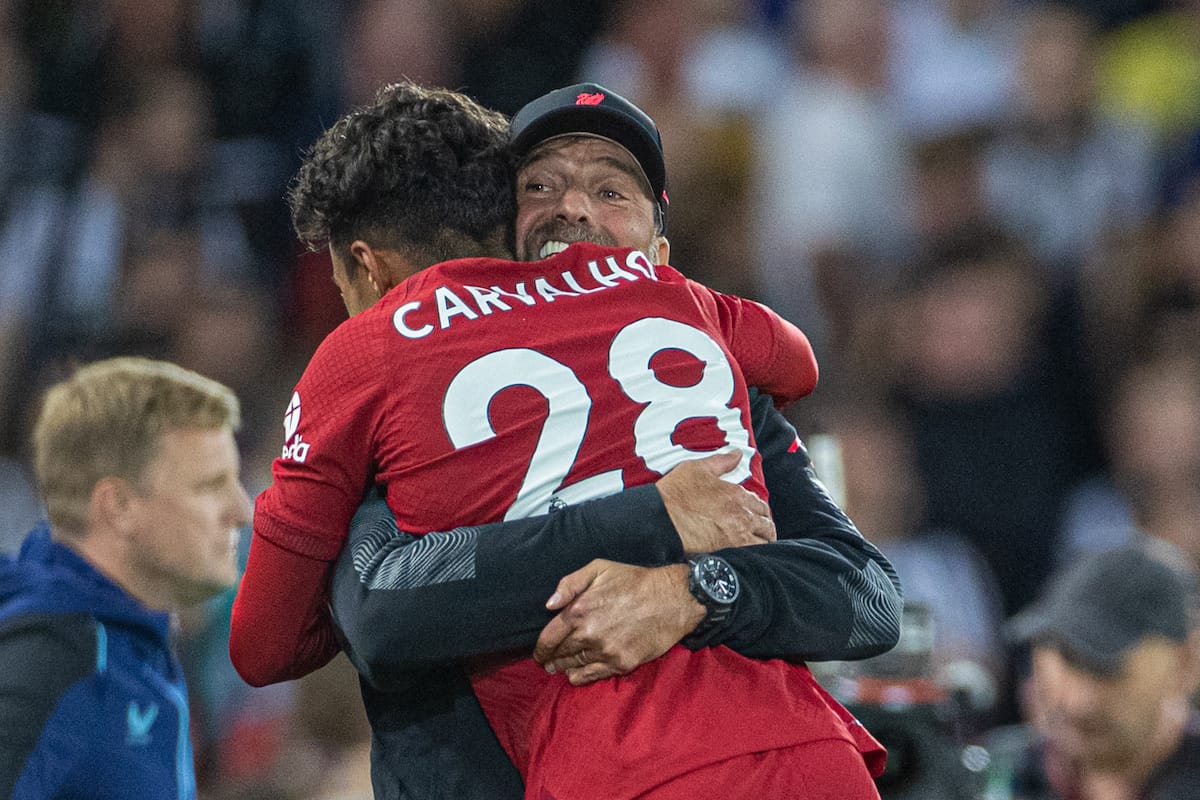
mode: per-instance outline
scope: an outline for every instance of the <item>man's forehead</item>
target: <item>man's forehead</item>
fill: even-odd
[[[1140,675],[1149,672],[1155,674],[1161,673],[1161,665],[1169,662],[1183,645],[1160,635],[1147,635],[1129,646],[1111,665],[1100,665],[1074,650],[1068,643],[1051,637],[1034,642],[1033,647],[1035,653],[1051,654],[1075,671],[1096,680],[1111,684],[1126,683]]]
[[[578,157],[584,155],[583,151],[589,151],[589,158],[605,161],[621,168],[638,178],[649,193],[649,182],[640,164],[629,150],[619,143],[606,137],[585,133],[571,133],[552,137],[540,143],[532,149],[520,166],[522,171],[538,163],[542,163],[556,156]]]

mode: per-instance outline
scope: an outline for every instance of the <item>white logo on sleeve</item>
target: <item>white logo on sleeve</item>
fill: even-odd
[[[302,440],[301,436],[297,432],[301,417],[301,402],[298,392],[294,392],[284,416],[285,442],[281,455],[281,459],[289,459],[303,463],[306,459],[310,445]]]
[[[159,708],[158,704],[153,702],[143,708],[135,701],[130,701],[127,710],[127,737],[126,744],[132,746],[145,746],[151,742],[150,731],[158,714]]]
[[[299,424],[301,410],[299,393],[294,391],[284,417],[285,440],[289,439],[295,434]]]

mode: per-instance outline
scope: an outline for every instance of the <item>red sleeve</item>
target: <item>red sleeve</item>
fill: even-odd
[[[810,342],[801,330],[764,305],[739,297],[720,293],[691,281],[693,290],[709,308],[714,308],[725,340],[742,371],[748,385],[753,386],[772,396],[776,407],[781,408],[813,391],[818,381],[818,366]]]
[[[370,368],[369,337],[355,326],[342,326],[321,345],[297,385],[285,416],[283,453],[272,466],[273,484],[256,499],[250,557],[235,601],[230,633],[230,656],[237,671],[249,684],[260,685],[297,678],[325,664],[338,650],[328,609],[328,578],[347,537],[349,523],[372,478],[372,452],[381,408],[379,370]],[[358,353],[358,358],[344,357],[347,352]]]
[[[290,552],[257,535],[252,541],[247,567],[233,605],[229,646],[231,660],[241,677],[249,684],[257,686],[298,678],[325,665],[339,650],[328,605],[328,586],[333,564]]]
[[[335,560],[346,539],[349,522],[374,478],[375,456],[381,434],[386,436],[385,421],[388,407],[387,370],[381,368],[374,328],[348,324],[338,328],[321,344],[298,382],[283,419],[285,436],[281,456],[272,463],[272,485],[258,497],[254,522],[255,535],[264,534],[274,542],[290,551],[325,560]]]

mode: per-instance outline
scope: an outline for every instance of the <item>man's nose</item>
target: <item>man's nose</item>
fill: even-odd
[[[591,215],[590,200],[586,192],[574,187],[570,187],[565,190],[560,197],[556,212],[556,216],[570,223],[576,223],[590,220]]]
[[[1103,688],[1100,682],[1088,676],[1080,675],[1074,675],[1059,684],[1055,693],[1055,703],[1060,711],[1071,717],[1087,716],[1096,708],[1103,692]]]
[[[232,520],[236,527],[241,527],[250,523],[253,517],[253,502],[243,484],[239,480],[231,493],[229,511]]]

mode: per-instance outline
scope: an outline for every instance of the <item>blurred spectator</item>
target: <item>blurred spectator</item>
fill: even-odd
[[[35,105],[48,113],[77,122],[84,130],[94,130],[99,121],[124,102],[128,81],[137,75],[166,68],[201,72],[214,94],[215,137],[225,142],[264,137],[289,149],[311,140],[323,106],[331,102],[332,70],[342,71],[336,45],[345,3],[326,4],[316,0],[257,0],[252,3],[205,0],[13,0],[16,33],[35,61]]]
[[[1020,42],[1018,78],[1011,106],[997,138],[988,147],[985,166],[985,184],[990,205],[1008,227],[1030,245],[1057,283],[1071,282],[1083,259],[1092,253],[1109,227],[1119,230],[1139,225],[1152,211],[1155,162],[1150,139],[1144,130],[1102,115],[1095,95],[1095,23],[1085,12],[1054,3],[1031,4]]]
[[[15,13],[6,2],[0,5],[0,454],[17,454],[21,433],[14,424],[22,401],[22,377],[29,363],[36,357],[35,339],[51,264],[48,254],[56,232],[56,210],[62,202],[60,186],[77,167],[73,133],[68,126],[32,106],[34,72],[15,35]]]
[[[186,311],[180,313],[173,348],[179,363],[220,380],[246,398],[243,407],[244,430],[239,437],[245,484],[256,493],[270,484],[270,463],[278,454],[282,440],[282,420],[293,386],[303,366],[278,334],[281,324],[274,308],[260,288],[229,283],[196,293]]]
[[[329,3],[322,0],[256,0],[242,3],[225,0],[186,0],[190,9],[187,30],[189,45],[185,66],[194,65],[212,91],[214,134],[221,162],[231,170],[229,188],[245,196],[277,185],[290,177],[292,164],[298,161],[298,150],[313,141],[322,129],[323,120],[333,119],[343,101],[341,77],[346,68],[342,35],[352,3]],[[290,240],[290,227],[284,230]]]
[[[829,353],[825,299],[819,295],[814,263],[829,251],[853,253],[865,283],[880,279],[873,265],[897,260],[907,246],[911,223],[909,197],[911,174],[907,143],[886,91],[886,59],[891,20],[889,5],[881,0],[813,0],[795,5],[792,26],[796,59],[793,73],[778,89],[754,131],[753,227],[747,250],[755,258],[760,296],[807,331],[821,359]]]
[[[429,85],[456,86],[462,82],[454,22],[448,13],[450,5],[429,0],[363,0],[355,3],[345,31],[344,104],[348,107],[370,104],[380,86],[406,78]]]
[[[925,492],[903,415],[885,407],[850,401],[833,417],[829,430],[841,451],[845,509],[862,532],[889,557],[901,578],[906,606],[919,606],[928,612],[926,627],[929,642],[924,677],[935,680],[947,696],[961,700],[960,721],[978,733],[991,719],[1007,675],[1006,653],[1000,633],[1003,616],[996,578],[971,544],[953,530],[927,528],[924,514]],[[851,666],[869,673],[872,669],[872,659]]]
[[[233,268],[231,250],[247,261],[249,255],[235,237],[226,235],[214,241],[220,252],[205,252],[202,227],[221,211],[208,206],[203,195],[209,125],[207,88],[192,74],[172,69],[147,73],[137,82],[128,106],[101,123],[92,161],[55,222],[59,231],[52,288],[47,294],[44,311],[48,313],[47,339],[42,345],[68,351],[83,341],[143,335],[158,342],[171,337],[177,314],[206,276]]]
[[[15,555],[25,537],[44,516],[45,512],[30,475],[21,461],[0,455],[0,507],[5,511],[0,517],[0,555]]]
[[[101,122],[93,158],[77,186],[55,191],[56,202],[46,204],[44,224],[57,233],[43,258],[54,266],[34,303],[42,318],[34,344],[38,355],[27,368],[36,375],[42,362],[129,349],[163,358],[173,355],[197,297],[219,286],[244,284],[265,289],[262,262],[237,197],[222,196],[213,180],[208,91],[195,74],[172,69],[144,74],[137,82],[129,107]],[[274,293],[255,291],[269,320],[274,316]]]
[[[1098,50],[1098,89],[1101,103],[1105,110],[1116,116],[1137,118],[1148,126],[1160,142],[1177,141],[1200,128],[1200,3],[1195,0],[1168,0],[1158,10],[1132,19],[1104,37]]]
[[[251,489],[266,485],[291,384],[318,341],[344,316],[326,255],[298,255],[281,197],[301,153],[342,110],[403,75],[460,87],[503,112],[574,78],[601,81],[639,101],[664,124],[673,203],[667,229],[689,275],[722,289],[765,299],[810,332],[823,363],[822,388],[790,415],[803,430],[831,420],[842,442],[857,518],[871,536],[889,537],[907,576],[914,609],[931,609],[939,646],[965,653],[992,641],[991,625],[962,626],[963,619],[986,618],[986,573],[994,570],[1006,614],[1018,610],[1055,562],[1130,540],[1170,539],[1200,559],[1195,522],[1195,351],[1200,324],[1200,0],[677,0],[648,4],[622,0],[352,0],[0,0],[0,501],[7,510],[0,537],[23,535],[42,510],[26,479],[24,443],[38,390],[76,360],[137,352],[178,360],[234,385],[244,402],[243,471]],[[210,797],[296,797],[296,785],[270,776],[293,769],[284,736],[302,687],[254,691],[234,680],[224,647],[228,606],[215,603],[185,621],[182,643],[194,683]],[[958,569],[980,590],[968,613],[946,616],[941,584],[959,586]],[[990,219],[1029,246],[1038,260],[1012,270],[1015,250],[978,226]],[[918,471],[874,475],[912,446]],[[881,413],[866,399],[891,388],[902,414]],[[1093,391],[1105,394],[1103,441],[1092,430]],[[1067,487],[1073,488],[1065,520],[1055,513]],[[917,251],[917,279],[900,271]],[[935,576],[957,563],[954,582]]]
[[[189,193],[204,212],[200,230],[208,269],[248,274],[256,281],[276,287],[293,245],[279,196],[299,153],[336,109],[340,80],[329,74],[341,64],[337,48],[342,4],[326,4],[313,0],[257,0],[253,3],[233,3],[222,0],[105,0],[101,2],[12,0],[18,22],[13,31],[33,63],[33,103],[69,132],[71,146],[84,163],[97,164],[127,156],[126,145],[134,145],[134,165],[146,145],[149,171],[161,172],[164,148],[178,161],[197,159]],[[78,193],[67,183],[74,211],[56,222],[66,231],[62,251],[69,254],[74,228],[86,224],[88,234],[101,240],[88,252],[103,272],[103,248],[123,242],[122,221],[103,193],[93,194],[98,174],[94,167]],[[166,210],[177,209],[175,198],[167,198]],[[167,125],[162,131],[143,128],[156,123]],[[98,181],[107,190],[114,175]]]
[[[373,796],[369,779],[371,731],[365,712],[361,708],[358,674],[345,657],[338,657],[324,668],[301,679],[297,685],[295,721],[306,742],[307,757],[302,751],[298,761],[308,766],[314,778],[301,795],[304,800],[370,800]]]
[[[1169,177],[1160,188],[1165,199],[1154,219],[1129,235],[1112,235],[1085,272],[1082,295],[1087,323],[1087,350],[1081,355],[1100,384],[1115,380],[1115,371],[1143,352],[1165,348],[1193,348],[1200,339],[1200,130],[1190,143],[1171,152]]]
[[[145,72],[184,66],[190,2],[186,0],[106,0],[97,3],[86,0],[57,0],[48,3],[37,0],[14,0],[20,38],[34,61],[36,106],[50,113],[75,122],[85,131],[93,131],[101,119],[124,102],[128,80]]]
[[[552,0],[451,0],[456,29],[461,42],[462,82],[463,90],[484,105],[511,115],[528,101],[551,90],[580,81],[602,83],[626,94],[622,88],[580,66],[594,41],[608,26],[613,0],[576,0],[568,4]]]
[[[752,128],[757,114],[776,100],[775,90],[788,71],[787,59],[764,29],[759,27],[750,7],[735,0],[672,0],[649,5],[628,0],[615,0],[607,26],[584,55],[580,68],[581,79],[600,82],[635,100],[655,117],[661,130],[670,177],[667,231],[681,269],[690,277],[723,291],[748,295],[757,292],[745,246],[751,226]],[[757,76],[750,84],[743,79],[747,74]]]
[[[259,706],[233,709],[216,757],[224,767],[205,785],[207,795],[216,800],[368,800],[372,797],[369,760],[371,733],[359,694],[358,675],[345,657],[340,655],[324,667],[294,682],[251,691]],[[274,695],[275,704],[261,702],[263,697]]]
[[[735,0],[674,0],[649,7],[630,0],[612,0],[607,25],[586,52],[580,65],[580,78],[604,84],[630,97],[644,98],[647,103],[680,111],[682,106],[697,106],[689,114],[735,110],[755,111],[773,102],[778,84],[790,66],[775,37],[761,25],[752,8]],[[679,159],[696,159],[679,140],[674,146]],[[670,135],[671,128],[663,124],[664,136]],[[684,141],[683,134],[673,138]]]
[[[1039,603],[1013,621],[1014,637],[1030,643],[1032,660],[1025,726],[998,732],[991,737],[993,775],[988,798],[1034,800],[1108,800],[1112,798],[1141,798],[1145,800],[1185,800],[1193,797],[1200,782],[1200,715],[1190,700],[1200,685],[1200,631],[1198,627],[1196,571],[1185,560],[1161,547],[1127,548],[1090,556],[1055,578]]]
[[[1133,19],[1153,13],[1177,0],[1065,0],[1068,4],[1082,9],[1094,17],[1103,30],[1109,30]],[[1063,0],[1049,0],[1053,2],[1063,2]]]
[[[917,460],[926,488],[928,526],[959,531],[978,549],[1000,582],[1006,615],[1015,612],[1033,597],[1050,568],[1060,507],[1065,492],[1083,470],[1081,451],[1086,438],[1074,381],[1066,385],[1046,344],[1047,297],[1041,272],[1016,241],[988,227],[971,227],[932,244],[912,268],[905,290],[896,298],[890,331],[885,335],[897,399],[911,423]]]
[[[982,162],[988,132],[979,128],[964,128],[916,141],[913,145],[914,177],[912,188],[913,224],[918,239],[924,241],[940,238],[986,219],[988,214],[983,188]]]
[[[207,204],[221,211],[203,226],[206,253],[220,260],[231,279],[255,282],[273,293],[287,284],[295,243],[281,193],[299,163],[299,153],[319,135],[325,122],[340,114],[345,66],[342,35],[351,4],[318,0],[255,0],[249,3],[224,0],[188,0],[191,10],[189,61],[208,88],[212,122],[205,190]],[[220,252],[221,241],[236,243],[237,250]]]
[[[893,5],[894,31],[889,61],[891,89],[907,130],[916,138],[928,138],[991,125],[1001,120],[1017,71],[1016,58],[1021,6],[1012,0],[904,0]]]
[[[1163,239],[1152,252],[1159,258],[1145,288],[1151,325],[1158,329],[1158,336],[1183,346],[1200,340],[1200,127],[1190,139],[1172,154],[1170,176],[1164,188],[1165,201],[1161,215]]]
[[[1200,360],[1193,343],[1191,347],[1154,352],[1129,365],[1115,380],[1103,425],[1110,465],[1106,472],[1083,483],[1072,492],[1065,516],[1058,562],[1072,564],[1081,554],[1121,546],[1144,534],[1173,543],[1200,569]]]

